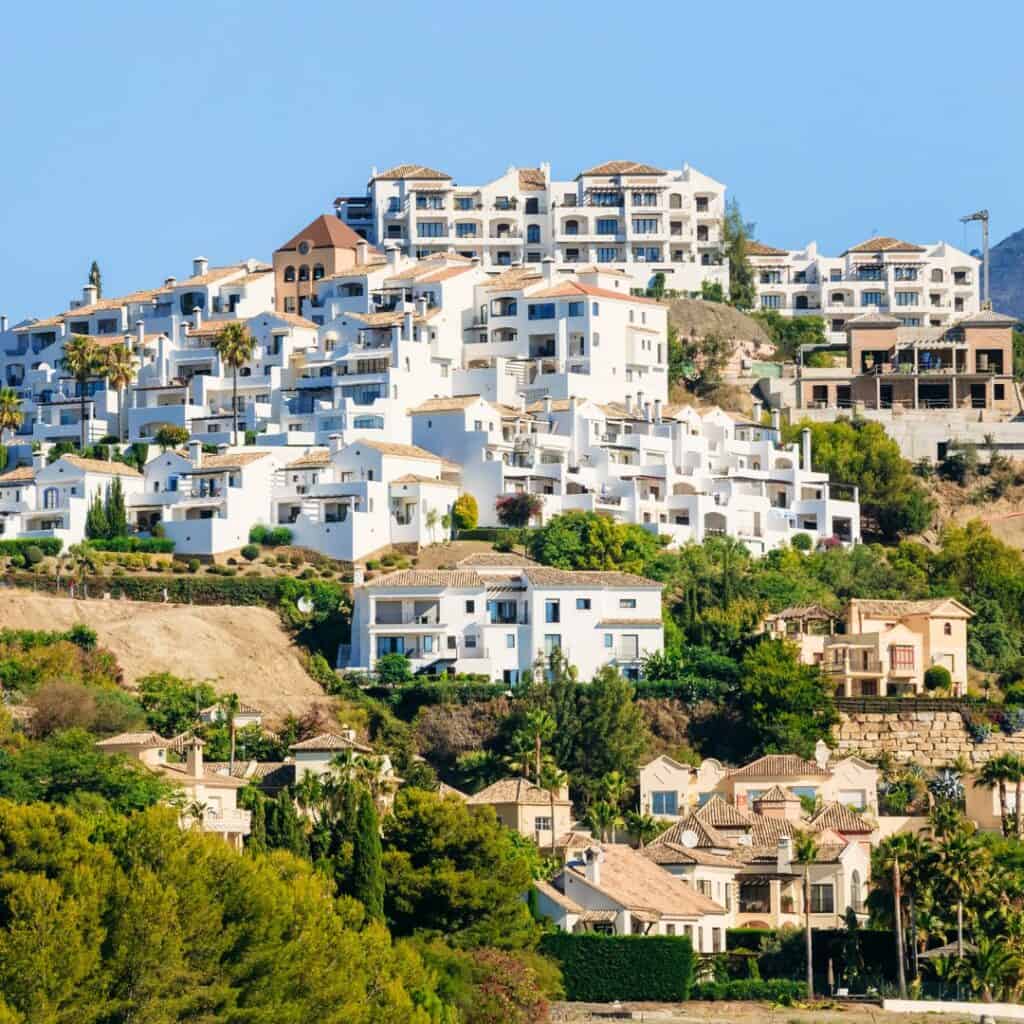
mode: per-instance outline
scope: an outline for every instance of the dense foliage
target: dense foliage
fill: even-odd
[[[616,1000],[638,1000],[675,1002],[688,1000],[694,976],[695,959],[690,939],[683,937],[612,936],[593,933],[576,934],[553,932],[542,937],[540,949],[558,962],[561,968],[567,998],[574,1001],[609,1002]]]

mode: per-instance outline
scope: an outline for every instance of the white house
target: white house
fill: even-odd
[[[378,658],[389,653],[405,654],[415,672],[437,673],[441,671],[478,673],[513,685],[540,659],[561,652],[586,681],[610,663],[632,678],[639,675],[644,657],[663,649],[660,583],[622,572],[569,572],[506,558],[483,555],[466,560],[455,570],[392,572],[355,588],[351,647],[343,650],[341,667],[373,672]]]

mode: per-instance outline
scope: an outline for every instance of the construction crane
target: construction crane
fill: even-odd
[[[981,305],[983,309],[991,309],[991,304],[989,286],[989,211],[985,209],[960,218],[961,223],[980,221],[982,226],[983,272],[983,289]]]

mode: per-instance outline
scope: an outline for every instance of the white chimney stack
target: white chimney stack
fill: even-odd
[[[428,300],[426,295],[419,295],[415,301],[417,315],[422,318],[426,316],[428,305]]]
[[[801,432],[802,448],[802,468],[809,473],[812,467],[812,440],[810,428],[804,427]]]
[[[362,266],[366,264],[368,251],[368,243],[365,239],[361,239],[356,245],[355,249],[356,255],[356,265]]]
[[[777,872],[780,874],[790,874],[792,865],[791,838],[787,835],[783,835],[778,839],[777,860]]]
[[[193,319],[194,321],[193,326],[196,331],[202,327],[203,319],[203,312],[200,306],[193,307]]]
[[[552,413],[553,407],[553,403],[552,399],[550,395],[546,395],[543,400],[544,404],[544,412],[546,416],[550,417]]]
[[[46,457],[47,453],[41,447],[40,450],[32,452],[32,466],[35,471],[43,470],[46,464]]]
[[[761,401],[754,401],[753,404],[752,415],[752,419],[756,422],[760,423],[761,421],[763,407]]]
[[[600,886],[601,880],[601,874],[600,865],[603,858],[603,850],[597,846],[587,848],[584,854],[585,860],[585,876],[587,880],[595,886]]]
[[[165,288],[174,288],[177,284],[177,280],[175,276],[170,276],[165,279],[164,284]]]
[[[92,284],[88,284],[83,287],[82,294],[82,302],[83,306],[89,306],[95,303],[98,298],[98,291],[96,286]]]
[[[660,424],[662,423],[662,402],[660,398],[656,398],[653,403],[654,407],[654,419],[655,423]]]
[[[5,313],[4,315],[0,315],[0,333],[5,333],[8,329],[8,317]]]
[[[633,397],[629,392],[625,396],[625,408],[628,413],[632,412]]]
[[[543,277],[546,284],[550,284],[553,281],[554,259],[549,256],[543,258],[541,262]]]
[[[330,453],[334,454],[340,451],[342,447],[342,435],[339,433],[331,433],[328,438],[328,448]]]
[[[772,430],[777,433],[780,432],[781,426],[781,413],[779,409],[773,408],[770,413]]]
[[[136,343],[139,353],[141,354],[144,347],[145,337],[145,320],[138,320],[136,323]]]
[[[203,756],[203,751],[204,743],[198,736],[194,736],[186,743],[186,764],[188,775],[195,778],[202,777],[204,773]]]
[[[353,567],[353,586],[362,586],[365,581],[365,567],[361,564],[355,564]]]
[[[193,259],[192,264],[192,277],[200,277],[205,275],[208,271],[208,260],[204,257],[198,257]]]
[[[392,244],[385,247],[387,263],[390,269],[393,270],[397,269],[400,252],[399,246]]]
[[[202,443],[198,440],[193,439],[188,442],[189,459],[194,468],[200,468],[202,464],[203,453],[202,448]]]
[[[402,334],[405,339],[410,341],[414,340],[414,314],[408,303],[404,305],[402,323]]]

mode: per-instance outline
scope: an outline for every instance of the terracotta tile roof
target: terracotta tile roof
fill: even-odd
[[[407,570],[391,573],[377,577],[367,582],[366,587],[456,588],[483,589],[484,581],[476,572],[469,570]]]
[[[632,276],[627,272],[618,268],[603,264],[589,264],[578,267],[575,271],[576,275],[595,274],[623,277],[627,277]]]
[[[288,749],[292,751],[313,751],[311,752],[354,750],[358,752],[373,753],[373,748],[358,741],[339,734],[326,732],[293,744]]]
[[[642,176],[653,175],[663,175],[666,171],[647,164],[624,160],[615,160],[601,164],[581,172],[577,177],[592,176],[638,175]]]
[[[953,598],[935,598],[915,601],[901,600],[876,600],[854,599],[850,600],[850,611],[856,609],[864,615],[874,617],[899,618],[933,613],[944,606],[952,603],[959,606],[969,618],[975,614]]]
[[[440,252],[421,259],[401,270],[384,281],[385,287],[412,282],[425,283],[429,280],[442,280],[446,278],[437,276],[443,273],[447,276],[453,276],[444,272],[458,269],[460,273],[473,268],[473,259],[453,252]]]
[[[570,399],[551,399],[550,407],[552,412],[561,412],[568,411],[570,404]],[[545,412],[547,407],[545,400],[538,400],[527,405],[526,410],[529,413],[541,413]],[[516,415],[523,415],[519,410],[515,410]]]
[[[698,917],[705,914],[725,914],[724,908],[687,885],[637,851],[623,844],[600,844],[604,859],[600,864],[600,883],[592,887],[628,910],[646,911],[658,917]],[[569,865],[566,870],[585,880],[583,868]]]
[[[454,787],[440,781],[438,789],[438,794],[443,797],[451,796],[465,802],[469,799],[468,795]]]
[[[489,290],[518,290],[531,283],[537,283],[543,280],[543,274],[537,267],[529,266],[513,267],[494,276],[485,282]]]
[[[389,483],[398,484],[426,484],[456,488],[460,485],[454,482],[428,476],[415,474],[405,474],[395,478]]]
[[[910,243],[888,236],[876,236],[849,248],[842,255],[853,253],[905,252],[925,252],[927,248]]]
[[[126,732],[118,734],[97,742],[95,746],[102,748],[120,746],[137,746],[141,748],[151,748],[168,747],[171,741],[162,737],[154,731],[146,731],[142,732]]]
[[[201,287],[221,281],[234,275],[248,274],[247,264],[235,264],[227,266],[209,268],[206,273],[189,277],[175,282],[172,288],[193,287]],[[169,291],[169,287],[165,286],[158,291],[164,292]]]
[[[510,552],[475,552],[456,562],[458,568],[485,567],[525,567],[536,563],[531,560]]]
[[[0,475],[0,486],[34,481],[35,477],[36,469],[32,466],[19,466]]]
[[[772,615],[766,617],[766,621],[801,619],[828,620],[836,620],[838,616],[819,604],[812,604],[801,606],[790,606]]]
[[[617,588],[661,589],[662,584],[647,578],[634,574],[616,571],[571,571],[539,566],[529,566],[524,569],[524,573],[533,585],[542,586],[608,587]]]
[[[353,250],[359,244],[365,240],[335,216],[325,214],[318,217],[276,250],[280,252],[296,250],[300,242],[304,240],[309,242],[312,248],[329,248]]]
[[[513,804],[527,806],[550,806],[551,796],[548,791],[535,785],[525,778],[506,778],[496,782],[468,798],[467,804],[475,805]],[[571,806],[571,801],[555,796],[555,806]]]
[[[797,832],[807,829],[807,822],[803,820],[796,822],[788,819],[768,817],[761,815],[754,815],[754,823],[750,831],[751,842],[754,847],[777,847],[778,839],[783,836],[793,837]]]
[[[724,800],[720,794],[714,794],[694,813],[701,821],[716,828],[742,828],[749,827],[754,820],[751,816]]]
[[[59,461],[65,461],[86,472],[115,476],[133,477],[137,478],[143,476],[137,470],[123,463],[82,457],[76,455],[64,454]]]
[[[205,763],[203,773],[200,777],[190,774],[187,763],[164,763],[157,766],[157,771],[168,776],[174,781],[186,784],[200,782],[207,786],[214,788],[221,788],[240,789],[248,784],[248,780],[225,775],[206,770]]]
[[[744,247],[747,255],[756,256],[784,256],[788,255],[786,250],[775,248],[754,240],[747,240]]]
[[[447,267],[428,276],[418,278],[417,282],[423,284],[439,283],[450,278],[463,274],[472,270],[473,266],[457,266],[455,267]]]
[[[875,312],[856,315],[845,322],[848,327],[874,326],[883,327],[896,327],[900,326],[900,321],[893,317],[886,314]]]
[[[518,182],[520,190],[525,191],[543,191],[546,187],[546,183],[543,171],[539,168],[520,168],[518,171]]]
[[[436,454],[414,445],[392,442],[388,442],[362,437],[353,439],[349,446],[362,445],[384,454],[399,457],[445,463],[444,459]],[[455,468],[462,469],[453,464],[449,464]]]
[[[875,830],[873,825],[851,808],[837,801],[833,801],[823,805],[810,819],[810,825],[817,830],[829,829],[841,834],[858,833],[869,833]]]
[[[566,280],[552,287],[530,294],[530,299],[562,297],[570,297],[578,295],[584,295],[592,297],[655,305],[659,304],[656,299],[631,295],[629,292],[621,292],[573,280]]]
[[[64,321],[64,317],[61,315],[33,320],[32,322],[20,325],[13,328],[13,333],[30,333],[61,325]]]
[[[438,397],[429,399],[408,411],[410,415],[423,413],[461,411],[479,402],[482,397],[478,394],[471,394],[467,395],[459,395],[448,397]]]
[[[330,464],[330,453],[326,448],[310,449],[297,459],[287,464],[284,469],[305,469],[322,468]]]
[[[652,844],[659,843],[671,843],[687,848],[683,841],[683,836],[688,832],[694,832],[697,837],[697,847],[704,848],[726,848],[730,845],[728,839],[718,832],[712,825],[701,818],[698,812],[682,818],[676,822],[652,841]]]
[[[222,469],[241,468],[267,457],[268,453],[264,451],[251,451],[237,450],[221,454],[203,454],[200,466],[192,468],[191,472],[201,472],[207,469]]]
[[[293,313],[275,311],[269,315],[292,326],[314,330],[318,330],[318,325],[311,320]]]
[[[955,326],[981,326],[1012,327],[1020,322],[1020,318],[1007,315],[990,310],[981,310],[957,321]]]
[[[796,755],[772,755],[764,756],[729,772],[729,776],[733,778],[794,778],[806,776],[828,776],[829,772],[818,765],[815,761],[805,759]]]
[[[584,908],[568,897],[551,883],[541,880],[537,880],[533,883],[536,890],[568,913],[580,915],[584,914]]]
[[[394,311],[373,313],[347,312],[343,316],[366,323],[370,327],[388,327],[402,325],[404,318],[404,313],[398,309]],[[414,323],[422,325],[430,320],[440,312],[440,307],[432,307],[423,315],[413,312]]]
[[[94,313],[119,309],[125,305],[151,302],[160,293],[167,290],[163,287],[152,289],[146,289],[128,293],[122,296],[101,298],[94,303],[77,307],[64,312],[63,317],[67,319],[76,319],[82,316],[88,316]]]
[[[801,798],[790,791],[775,784],[757,798],[754,802],[756,804],[799,803]]]
[[[451,180],[451,175],[419,164],[410,163],[399,165],[373,175],[370,180],[398,180],[405,179],[428,180]]]
[[[347,268],[326,276],[323,280],[327,281],[354,278],[365,278],[376,272],[382,272],[388,268],[387,260],[383,256],[379,259],[368,259],[366,263]]]
[[[663,624],[661,619],[655,618],[612,618],[600,620],[596,625],[598,627],[635,627],[639,628],[654,627],[661,627]]]
[[[741,866],[740,862],[730,855],[712,853],[699,848],[689,848],[673,843],[652,843],[643,848],[640,852],[650,860],[659,864],[695,864],[699,865],[737,868]]]

